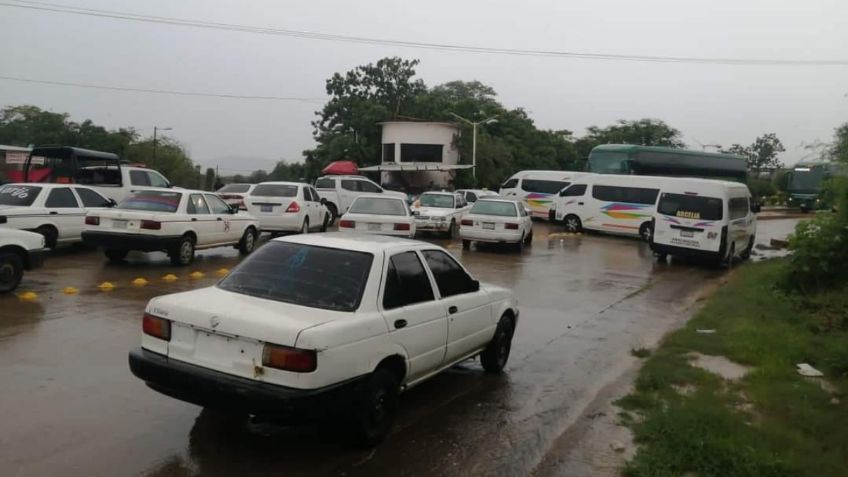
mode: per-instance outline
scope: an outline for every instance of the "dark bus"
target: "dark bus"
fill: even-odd
[[[588,159],[588,172],[603,174],[623,174],[661,176],[710,178],[746,182],[747,178],[747,163],[744,157],[734,155],[660,147],[631,145],[607,144],[593,148]]]
[[[798,207],[804,212],[817,209],[828,209],[834,206],[833,200],[823,194],[825,181],[834,176],[844,176],[848,174],[844,165],[814,160],[813,162],[800,162],[796,164],[791,172],[787,188],[788,197],[787,202],[790,207]]]

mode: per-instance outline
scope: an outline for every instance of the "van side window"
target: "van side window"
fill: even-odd
[[[517,187],[518,183],[518,179],[508,179],[501,187],[501,188],[506,189],[512,189]]]
[[[358,190],[357,186],[357,182],[359,182],[360,181],[353,180],[343,179],[345,180],[341,180],[341,188],[348,191],[352,191],[356,192]]]
[[[575,197],[582,196],[585,194],[587,186],[586,184],[575,184],[563,190],[560,194],[560,196],[569,197]]]
[[[335,189],[335,178],[322,178],[315,181],[315,187],[318,189]]]
[[[359,180],[358,183],[358,190],[362,192],[371,193],[381,193],[382,189],[374,183],[367,181]]]
[[[420,260],[415,252],[404,252],[391,257],[387,271],[383,302],[383,308],[387,310],[422,302],[434,300],[434,295],[430,281]]]
[[[166,179],[158,173],[154,171],[147,171],[148,179],[151,186],[156,187],[168,188],[170,185]]]
[[[610,202],[621,202],[643,204],[654,204],[659,193],[659,189],[598,185],[594,185],[592,189],[592,197],[598,200]]]
[[[733,220],[745,217],[748,215],[749,209],[749,202],[748,198],[731,198],[728,203],[729,213],[729,219]]]
[[[131,185],[136,186],[151,186],[150,178],[146,171],[138,170],[129,171]]]
[[[522,182],[521,189],[527,192],[531,192],[549,194],[555,194],[570,184],[569,182],[563,181],[542,180],[532,179],[524,179]]]

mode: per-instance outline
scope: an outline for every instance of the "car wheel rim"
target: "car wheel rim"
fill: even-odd
[[[181,246],[180,253],[180,257],[183,262],[186,263],[191,260],[192,250],[192,245],[190,241],[184,241]]]
[[[510,348],[510,343],[505,333],[502,332],[498,348],[498,363],[500,367],[503,367],[506,363]]]
[[[651,227],[645,227],[643,231],[643,239],[647,241],[649,240],[652,235],[652,231]]]
[[[254,246],[254,236],[252,232],[248,231],[245,237],[245,247],[247,251],[252,251],[252,250]]]
[[[575,219],[571,218],[567,221],[566,225],[569,231],[576,232],[577,228],[577,223]]]

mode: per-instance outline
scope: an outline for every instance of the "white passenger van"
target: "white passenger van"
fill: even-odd
[[[571,184],[576,178],[588,175],[587,173],[568,171],[557,171],[530,170],[518,172],[503,183],[499,191],[499,195],[509,198],[513,198],[522,202],[530,212],[532,217],[548,219],[552,200],[560,191]]]
[[[740,183],[702,179],[678,179],[662,187],[654,219],[654,233],[650,243],[652,249],[662,261],[668,256],[690,256],[710,259],[719,264],[730,264],[734,258],[748,259],[754,244],[756,229],[756,215],[760,205],[751,203],[751,194],[746,185]]]
[[[674,178],[646,176],[592,174],[577,179],[567,188],[559,192],[553,199],[549,219],[555,222],[562,223],[568,232],[579,232],[586,229],[610,233],[639,236],[647,241],[652,233],[652,221],[659,193],[664,185],[679,180]]]

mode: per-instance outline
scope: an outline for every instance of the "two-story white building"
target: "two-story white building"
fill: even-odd
[[[382,160],[380,165],[360,168],[364,172],[381,172],[381,182],[389,187],[414,192],[435,189],[452,189],[456,170],[472,168],[471,165],[459,164],[460,156],[455,142],[461,131],[454,123],[438,122],[389,121],[381,123],[382,129]]]

